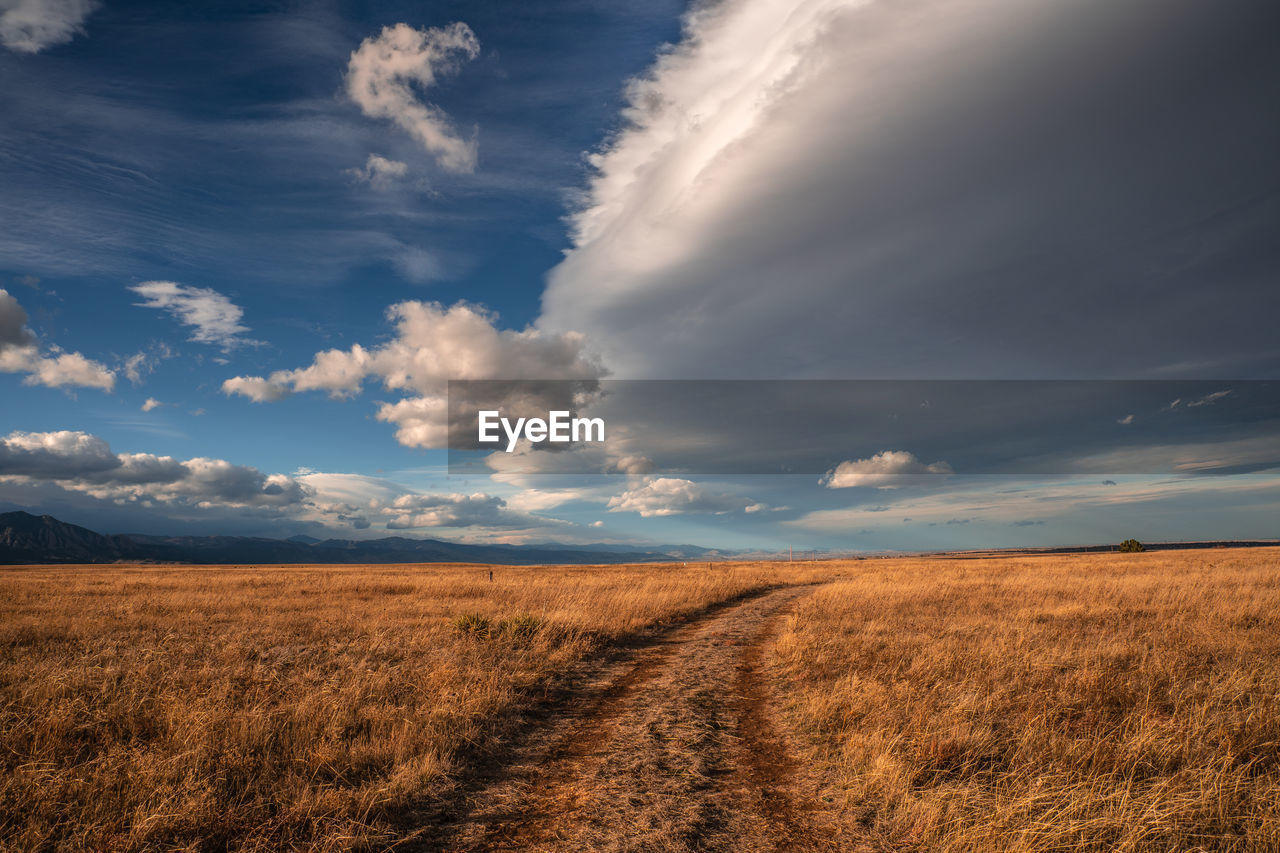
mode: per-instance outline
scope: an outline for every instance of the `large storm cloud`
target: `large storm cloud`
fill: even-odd
[[[624,129],[593,158],[595,173],[574,221],[574,248],[550,276],[540,327],[585,332],[618,377],[1239,377],[1271,375],[1280,363],[1271,326],[1280,301],[1272,276],[1280,249],[1273,237],[1280,219],[1280,120],[1261,103],[1280,101],[1280,6],[1256,0],[1220,4],[1177,0],[947,3],[929,0],[900,3],[823,0],[794,4],[733,0],[691,12],[684,39],[631,86]]]

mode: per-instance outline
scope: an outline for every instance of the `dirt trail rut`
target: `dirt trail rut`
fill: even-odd
[[[450,825],[437,827],[427,849],[454,851],[598,850],[603,851],[690,851],[857,850],[860,846],[838,833],[821,800],[796,765],[776,724],[761,661],[788,607],[813,587],[775,589],[692,620],[596,672],[502,767],[471,792]]]

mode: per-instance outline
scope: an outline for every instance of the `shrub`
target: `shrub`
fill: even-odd
[[[488,633],[490,625],[489,619],[485,616],[473,613],[463,613],[453,618],[453,625],[457,633],[475,635]]]
[[[1125,553],[1133,553],[1142,552],[1146,549],[1138,540],[1130,538],[1123,541],[1119,547],[1119,551]]]
[[[498,631],[502,634],[512,638],[527,640],[532,638],[542,626],[542,622],[538,617],[527,614],[521,614],[501,620],[498,626]]]

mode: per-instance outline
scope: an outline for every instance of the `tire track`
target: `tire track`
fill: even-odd
[[[452,851],[567,850],[834,850],[831,832],[815,819],[818,797],[797,793],[795,764],[771,717],[768,687],[761,672],[765,644],[776,630],[782,611],[812,587],[777,588],[718,609],[665,632],[650,644],[606,667],[590,685],[566,702],[555,719],[513,755],[501,773],[472,790],[461,816],[432,834],[435,840],[414,848]]]

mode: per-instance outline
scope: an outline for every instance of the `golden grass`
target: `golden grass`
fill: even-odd
[[[527,701],[534,688],[590,653],[652,623],[776,583],[779,569],[760,564],[710,567],[498,568],[491,583],[487,568],[434,566],[322,567],[45,567],[0,570],[0,848],[11,850],[342,850],[380,848],[398,838],[397,815],[446,794],[469,747],[483,748],[495,735],[496,722]]]
[[[938,851],[1103,851],[1280,850],[1280,550],[1261,549],[976,559],[867,560],[853,564],[854,577],[828,586],[800,604],[778,643],[787,717],[838,780],[848,806],[889,845]]]
[[[815,765],[824,766],[850,811],[890,847],[934,851],[1280,850],[1280,549],[868,561],[837,564],[517,568],[445,566],[305,567],[46,567],[0,570],[0,850],[381,850],[405,837],[409,811],[447,800],[461,775],[502,737],[514,714],[568,667],[651,625],[773,584],[845,575],[800,602],[775,645],[785,720]]]

